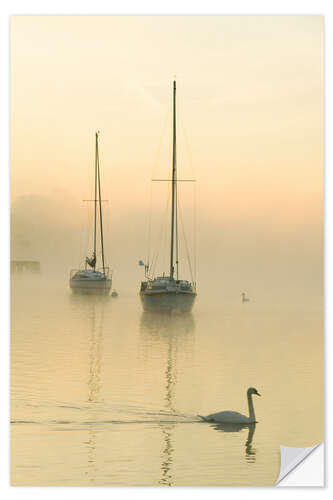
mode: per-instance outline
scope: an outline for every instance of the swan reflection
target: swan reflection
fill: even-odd
[[[256,427],[256,423],[248,424],[218,423],[215,422],[209,425],[217,431],[229,433],[232,432],[239,432],[245,429],[248,429],[247,439],[245,443],[245,457],[246,461],[250,463],[254,463],[256,459],[256,448],[252,448],[252,442],[254,435]]]

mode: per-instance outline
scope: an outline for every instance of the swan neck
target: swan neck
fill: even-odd
[[[256,421],[254,409],[252,397],[252,394],[248,394],[247,397],[248,401],[249,413],[249,417],[251,422],[255,422]]]

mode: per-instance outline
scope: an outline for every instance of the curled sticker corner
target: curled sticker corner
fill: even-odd
[[[280,446],[281,455],[280,453],[280,473],[278,478],[275,484],[276,486],[293,470],[307,457],[322,443],[319,443],[313,446],[301,448]]]

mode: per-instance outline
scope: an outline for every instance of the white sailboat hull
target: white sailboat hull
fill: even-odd
[[[168,291],[152,292],[147,291],[139,293],[142,303],[144,311],[150,311],[189,312],[192,310],[196,296],[196,294],[192,292],[182,292],[178,291],[176,292]]]
[[[73,278],[70,282],[70,288],[72,289],[72,293],[87,294],[96,294],[109,295],[111,290],[112,284],[112,279],[100,280],[77,280],[79,279],[73,280]]]
[[[100,272],[96,272],[91,270],[77,270],[79,271],[72,270],[69,283],[73,293],[90,294],[96,294],[109,295],[112,285],[112,276],[107,275]]]

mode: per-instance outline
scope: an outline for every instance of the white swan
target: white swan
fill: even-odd
[[[252,424],[256,422],[256,420],[252,398],[253,394],[261,396],[255,388],[251,387],[247,391],[247,395],[249,411],[249,417],[234,411],[223,411],[208,415],[209,416],[203,416],[199,415],[199,417],[208,422],[217,422],[235,424]]]

